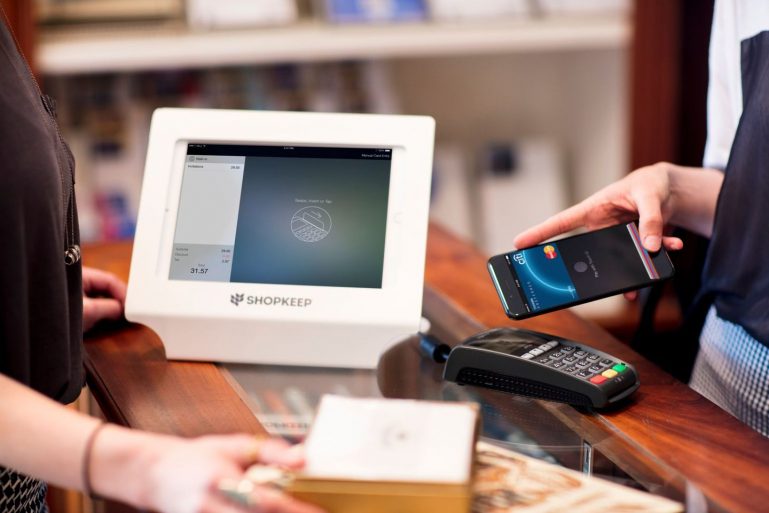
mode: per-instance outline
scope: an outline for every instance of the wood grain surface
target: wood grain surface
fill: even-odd
[[[427,254],[425,307],[433,316],[440,315],[442,308],[460,311],[465,319],[445,328],[447,340],[456,343],[474,329],[507,325],[547,332],[595,346],[635,365],[643,384],[632,400],[617,409],[590,415],[565,405],[542,403],[548,412],[593,444],[603,442],[602,451],[613,459],[632,458],[642,466],[647,461],[654,469],[635,468],[639,473],[650,471],[676,481],[681,474],[722,508],[730,511],[753,512],[759,504],[769,505],[769,441],[647,361],[596,325],[563,310],[524,321],[511,321],[504,315],[486,269],[486,257],[470,244],[460,240],[434,224],[430,227]],[[125,324],[107,326],[86,339],[89,386],[110,420],[138,428],[190,436],[209,432],[261,431],[260,425],[214,364],[166,362],[160,340],[148,328]],[[84,264],[107,269],[127,279],[130,254],[130,243],[89,246],[84,251]]]
[[[88,386],[107,419],[120,424],[154,432],[172,433],[184,436],[196,436],[205,434],[242,432],[263,434],[264,430],[246,405],[233,391],[216,365],[209,363],[167,362],[162,342],[153,331],[146,327],[125,322],[104,325],[86,337],[86,366],[88,373]],[[131,245],[127,243],[93,245],[84,250],[84,264],[109,271],[127,280],[129,272]]]

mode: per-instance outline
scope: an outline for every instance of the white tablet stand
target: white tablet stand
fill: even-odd
[[[339,367],[374,368],[381,353],[392,343],[417,331],[420,322],[435,120],[428,117],[184,109],[158,109],[153,116],[126,303],[126,318],[152,327],[163,341],[168,358],[175,359]]]

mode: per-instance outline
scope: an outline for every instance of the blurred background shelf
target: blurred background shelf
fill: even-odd
[[[37,56],[38,69],[42,74],[53,75],[137,71],[256,64],[412,57],[425,57],[532,52],[621,49],[628,45],[631,35],[631,23],[626,16],[574,16],[478,22],[359,25],[333,25],[322,22],[303,22],[292,26],[250,29],[202,31],[190,29],[182,24],[172,24],[85,27],[81,26],[45,30],[41,35]]]

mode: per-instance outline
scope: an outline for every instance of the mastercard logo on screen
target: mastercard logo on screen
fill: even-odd
[[[545,255],[547,259],[553,259],[557,258],[557,254],[554,246],[550,245],[546,245],[543,249]]]

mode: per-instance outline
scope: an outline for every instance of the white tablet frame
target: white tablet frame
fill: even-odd
[[[430,117],[414,116],[249,111],[163,108],[155,111],[152,122],[126,301],[126,318],[153,328],[164,342],[167,358],[174,359],[335,367],[374,368],[381,353],[395,341],[417,331],[421,313],[435,121]],[[392,148],[392,153],[382,288],[378,289],[169,280],[169,273],[187,143],[337,147]],[[247,296],[310,298],[309,307],[236,304],[230,297],[235,294]]]

